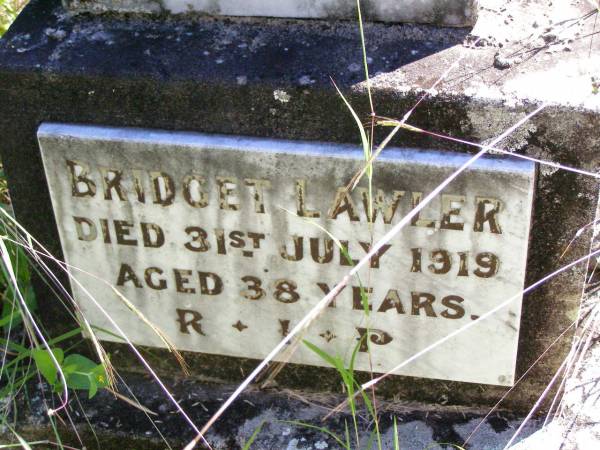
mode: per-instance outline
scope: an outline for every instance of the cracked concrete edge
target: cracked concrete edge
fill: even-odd
[[[323,420],[324,415],[335,405],[344,400],[342,395],[312,395],[301,392],[248,389],[236,403],[205,435],[214,450],[238,450],[260,428],[251,449],[322,450],[340,448],[335,439],[322,431],[302,425],[307,424],[322,427],[340,436],[344,436],[345,422],[352,424],[352,418],[346,411]],[[152,416],[152,422],[139,410],[117,400],[108,392],[102,391],[92,399],[80,398],[84,410],[71,413],[76,428],[85,443],[94,442],[90,425],[99,439],[103,450],[130,448],[161,449],[165,447],[152,423],[158,427],[172,448],[182,448],[194,437],[194,433],[152,381],[144,378],[127,376],[126,380],[137,400],[156,414]],[[383,448],[393,448],[395,419],[401,448],[416,449],[437,448],[436,443],[450,443],[460,446],[469,437],[470,447],[480,450],[501,450],[523,419],[506,411],[496,411],[486,418],[487,409],[478,409],[379,401],[380,431]],[[225,397],[235,386],[209,386],[184,380],[169,383],[170,389],[196,425],[202,425],[220,405],[219,399]],[[51,435],[44,398],[48,396],[47,386],[32,383],[28,388],[30,410],[24,415],[25,407],[19,409],[22,414],[17,430],[27,439],[44,439]],[[372,424],[360,418],[366,413],[359,404],[358,409],[358,434],[360,441],[356,448],[367,449]],[[72,429],[62,427],[61,438],[65,445],[77,442]],[[529,436],[539,428],[539,420],[533,420],[525,429],[520,439]],[[8,429],[0,429],[0,439],[14,441]],[[377,445],[371,441],[372,449]]]

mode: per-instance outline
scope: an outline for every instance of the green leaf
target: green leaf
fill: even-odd
[[[89,399],[93,398],[96,394],[98,390],[98,386],[94,378],[90,377],[90,386],[88,392],[88,397]]]
[[[0,327],[3,327],[5,332],[8,332],[8,328],[13,328],[17,325],[22,321],[20,310],[13,306],[15,304],[11,301],[6,299],[3,302],[2,314],[0,317]]]
[[[90,379],[92,375],[92,371],[95,369],[96,365],[93,361],[79,354],[73,354],[66,357],[63,365],[69,366],[69,373],[65,375],[67,382],[67,386],[72,389],[83,390],[89,390],[91,385]]]
[[[94,380],[98,387],[104,387],[108,386],[109,383],[108,378],[106,371],[106,370],[103,364],[98,364],[92,372],[92,374],[94,378]]]
[[[82,355],[78,354],[69,354],[64,360],[64,365],[73,365],[77,367],[77,371],[84,372],[88,372],[93,370],[97,365],[94,361]]]
[[[108,382],[105,367],[101,364],[97,364],[90,359],[82,355],[77,354],[73,354],[66,357],[63,364],[65,376],[67,381],[67,386],[72,389],[81,390],[87,390],[89,398],[92,398],[97,392],[99,388],[107,386]]]
[[[35,362],[37,368],[49,384],[53,386],[56,384],[58,369],[49,352],[43,349],[35,349],[30,353]],[[64,356],[62,349],[53,347],[52,352],[59,365],[62,363]]]
[[[71,364],[69,365],[64,365],[60,368],[62,369],[65,376],[66,377],[71,374],[72,374],[77,371],[77,365]]]

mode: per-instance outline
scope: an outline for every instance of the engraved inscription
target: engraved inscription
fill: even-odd
[[[159,346],[163,343],[142,323],[136,323],[128,308],[101,280],[114,286],[184,350],[252,358],[263,358],[350,269],[373,248],[374,244],[466,160],[466,156],[443,152],[390,149],[375,163],[371,184],[365,178],[353,192],[345,188],[363,163],[361,151],[349,146],[202,135],[43,123],[38,136],[66,262],[83,270],[71,273],[128,332],[134,343]],[[415,216],[401,232],[378,249],[364,269],[330,303],[303,337],[333,354],[348,355],[358,346],[355,368],[382,372],[489,311],[500,302],[520,292],[523,286],[533,190],[534,166],[528,162],[489,157],[479,161]],[[404,375],[494,384],[510,385],[514,377],[521,305],[519,300],[499,313],[473,326],[400,371]],[[84,314],[101,329],[114,330],[76,282],[72,290]],[[323,365],[319,358],[301,345],[291,358],[296,363]],[[115,335],[105,334],[101,338],[114,341]]]

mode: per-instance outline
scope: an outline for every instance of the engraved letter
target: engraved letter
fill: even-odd
[[[317,282],[317,285],[325,295],[329,294],[330,290],[329,286],[325,283],[319,282]],[[336,306],[336,300],[337,296],[338,295],[344,290],[346,286],[343,286],[337,294],[337,295],[332,298],[328,306],[329,307],[335,308]]]
[[[206,295],[216,295],[220,294],[223,290],[223,283],[221,279],[217,274],[208,272],[198,272],[200,283],[200,290],[201,294]],[[212,287],[209,287],[208,280],[210,279],[212,282]]]
[[[451,312],[447,309],[441,312],[441,316],[450,319],[459,319],[463,317],[465,313],[464,307],[460,304],[465,300],[463,298],[453,295],[443,297],[442,304],[454,312]]]
[[[405,314],[405,312],[400,298],[397,291],[394,289],[390,289],[387,293],[385,298],[377,311],[378,312],[385,312],[390,309],[395,308],[398,314]]]
[[[298,261],[302,260],[303,256],[303,237],[299,236],[293,236],[294,246],[294,254],[289,254],[287,250],[287,244],[282,245],[280,249],[280,255],[285,259],[291,261]]]
[[[286,337],[289,333],[290,320],[279,319],[280,327],[280,332],[282,337]]]
[[[203,208],[207,206],[209,202],[207,193],[202,190],[202,187],[205,183],[205,179],[201,176],[194,174],[190,174],[183,178],[183,195],[185,200],[190,206],[198,208]]]
[[[332,261],[333,257],[334,249],[334,240],[330,239],[323,238],[324,255],[320,255],[320,246],[319,244],[321,240],[320,238],[310,238],[310,248],[312,259],[316,262],[322,264],[328,263]]]
[[[247,232],[247,236],[252,240],[254,250],[255,249],[260,249],[260,242],[261,240],[266,238],[265,234],[263,233]]]
[[[420,218],[420,212],[411,219],[411,226],[431,228],[436,228],[436,221],[429,219],[424,219]],[[413,209],[419,205],[422,199],[422,192],[412,192],[412,207]]]
[[[219,206],[221,210],[228,210],[235,211],[239,210],[239,204],[235,203],[230,203],[231,197],[237,198],[237,179],[233,177],[216,177],[218,187],[219,197]]]
[[[458,252],[459,258],[459,269],[457,275],[458,276],[469,276],[468,267],[468,252]]]
[[[485,227],[485,223],[487,223],[491,233],[500,234],[502,233],[501,229],[497,221],[497,215],[501,208],[501,201],[494,198],[476,197],[476,210],[473,230],[476,232],[483,232]]]
[[[246,185],[249,186],[254,187],[254,192],[253,196],[254,200],[255,210],[256,213],[265,213],[264,198],[264,189],[272,187],[269,180],[254,179],[248,178],[244,180]]]
[[[114,223],[115,226],[116,240],[119,245],[137,246],[137,239],[127,239],[130,237],[129,233],[129,229],[133,227],[133,223],[129,221],[119,220],[115,220]]]
[[[191,326],[195,332],[202,336],[206,336],[202,329],[200,322],[203,317],[199,312],[192,310],[176,309],[178,316],[177,322],[179,322],[180,326],[180,333],[190,334],[189,327]],[[191,318],[187,319],[185,317],[191,314]]]
[[[353,259],[349,253],[349,245],[348,241],[342,240],[340,241],[341,247],[339,250],[340,264],[342,266],[353,266],[357,264],[358,260]]]
[[[147,285],[152,289],[157,290],[162,290],[166,289],[167,285],[166,280],[158,278],[156,283],[152,275],[158,274],[156,275],[162,275],[163,271],[159,268],[154,267],[150,267],[145,270],[144,277]]]
[[[317,211],[307,209],[306,204],[306,180],[302,179],[298,179],[296,182],[296,193],[297,215],[302,217],[319,218],[321,214]]]
[[[328,217],[331,219],[336,219],[342,212],[347,212],[348,216],[351,221],[359,221],[359,216],[357,215],[355,206],[350,194],[345,187],[340,187],[337,192],[333,203],[328,213]]]
[[[126,201],[127,198],[124,192],[121,184],[122,178],[122,171],[119,170],[100,167],[101,172],[103,177],[104,191],[104,200],[112,200],[112,194],[113,189],[120,201]]]
[[[131,170],[133,176],[134,182],[133,182],[138,201],[141,203],[145,203],[145,192],[143,183],[142,178],[142,170]]]
[[[437,317],[434,310],[432,305],[436,298],[433,295],[428,293],[412,292],[412,315],[420,315],[420,310],[424,308],[427,317]]]
[[[137,289],[143,287],[141,283],[135,274],[132,268],[127,264],[122,263],[121,266],[116,284],[123,287],[126,282],[131,281]]]
[[[366,288],[358,286],[352,286],[353,296],[353,309],[358,310],[365,311],[366,306],[370,312],[372,310],[372,306],[369,302],[369,294],[371,294],[373,290],[372,288]]]
[[[460,212],[463,204],[465,203],[466,197],[461,195],[455,195],[441,194],[442,210],[442,218],[440,226],[441,229],[464,230],[464,221],[460,215]]]
[[[195,289],[185,285],[190,281],[188,277],[192,274],[192,270],[174,269],[173,270],[175,278],[177,292],[182,293],[187,293],[191,294],[196,292]]]
[[[73,216],[75,223],[77,235],[79,240],[84,241],[92,241],[96,239],[97,235],[97,230],[92,220],[83,217],[79,217]]]
[[[145,247],[155,248],[159,248],[163,245],[165,241],[164,234],[160,226],[155,224],[151,223],[142,222],[141,225],[143,240]]]
[[[224,230],[222,229],[214,229],[215,234],[217,242],[217,253],[221,255],[226,255],[227,253],[226,247],[225,244],[225,239]]]
[[[360,337],[356,339],[361,342],[359,350],[361,352],[368,352],[369,348],[368,344],[367,339],[372,343],[378,345],[386,345],[390,343],[393,339],[388,333],[382,330],[370,328],[372,329],[356,327]]]
[[[72,196],[77,197],[94,197],[96,192],[96,186],[93,180],[89,178],[89,168],[86,164],[70,160],[66,160],[66,163],[69,169],[71,181],[72,192]]]
[[[372,223],[376,221],[378,210],[381,214],[385,224],[390,224],[392,221],[400,201],[406,191],[393,191],[392,200],[388,202],[388,201],[383,190],[378,189],[377,192],[372,201],[372,218],[370,217],[369,208],[370,201],[368,188],[359,188],[359,192],[361,193],[364,207],[368,221]]]
[[[149,173],[151,179],[153,190],[154,203],[159,204],[163,206],[167,206],[173,203],[175,195],[175,184],[171,176],[163,172],[155,172],[153,171]]]
[[[386,244],[381,247],[370,259],[370,268],[379,268],[379,261],[382,255],[387,251],[388,251],[391,246],[390,244]],[[368,254],[371,249],[371,244],[367,242],[359,242],[359,243],[365,252]]]

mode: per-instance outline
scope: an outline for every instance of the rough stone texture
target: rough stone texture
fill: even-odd
[[[358,428],[360,444],[356,446],[352,418],[346,411],[324,420],[329,410],[344,400],[342,396],[327,394],[313,395],[286,390],[280,391],[249,389],[209,432],[205,437],[214,450],[239,450],[258,428],[262,426],[250,449],[255,450],[330,450],[343,448],[331,436],[318,430],[287,421],[295,421],[327,429],[344,439],[346,421],[351,432],[352,448],[374,450],[378,448],[375,441],[368,445],[371,426],[365,419],[364,405],[358,405]],[[195,437],[194,433],[164,396],[155,384],[143,377],[128,377],[126,381],[130,391],[120,383],[120,392],[136,399],[150,410],[149,416],[103,391],[90,401],[80,394],[80,406],[73,400],[70,415],[78,432],[87,448],[104,450],[137,449],[161,450],[167,448],[158,430],[171,447],[181,449]],[[379,402],[378,407],[383,449],[393,449],[393,421],[396,420],[401,449],[413,450],[450,448],[449,444],[462,445],[479,424],[478,429],[469,440],[468,448],[479,450],[502,450],[522,418],[509,412],[500,410],[485,418],[487,411],[479,409],[441,406],[427,407],[407,402]],[[168,387],[194,423],[200,426],[208,420],[235,386],[219,386],[209,387],[187,380],[175,380]],[[19,430],[30,439],[47,439],[51,434],[46,413],[49,392],[35,385],[29,393],[29,405],[19,405]],[[59,427],[62,444],[81,448],[82,444],[73,434],[73,425]],[[525,439],[539,427],[540,420],[532,420],[518,440]],[[0,442],[17,442],[8,430],[0,428]],[[97,446],[96,435],[102,445]],[[197,449],[206,448],[198,444]]]
[[[600,308],[597,273],[595,279],[591,286],[591,295],[586,296],[582,309],[578,330],[572,352],[572,357],[564,373],[558,379],[557,383],[564,383],[564,394],[555,400],[554,407],[543,427],[511,448],[515,450],[534,450],[538,449],[555,450],[572,450],[600,448],[600,388]],[[598,248],[598,243],[595,239],[593,247]]]
[[[357,28],[354,23],[203,19],[152,21],[137,17],[119,20],[111,16],[68,16],[57,1],[32,1],[0,43],[0,98],[4,99],[0,121],[1,149],[18,218],[57,255],[61,255],[35,133],[41,121],[54,121],[358,143],[356,126],[331,84],[331,75],[363,118],[368,116],[368,102],[360,68],[361,52]],[[588,59],[593,20],[582,20],[567,28],[532,26],[553,12],[545,10],[534,18],[530,13],[540,4],[532,2],[482,10],[483,24],[494,23],[496,27],[475,27],[472,34],[481,38],[473,49],[463,46],[467,31],[404,25],[367,24],[366,37],[377,114],[401,118],[442,73],[462,56],[455,69],[416,110],[409,121],[413,125],[474,141],[486,141],[500,134],[542,100],[551,105],[503,143],[507,150],[590,170],[598,170],[597,140],[599,95],[593,95],[589,70],[599,63],[597,38]],[[561,254],[579,229],[592,220],[598,185],[583,176],[542,166],[539,172],[526,284],[530,284],[569,261],[585,254],[590,246],[587,233],[579,235],[563,258]],[[585,267],[580,265],[525,297],[517,372],[522,374],[576,317]],[[433,403],[491,405],[505,392],[495,387],[394,377],[381,384],[378,393],[389,398],[414,398]],[[513,409],[528,410],[551,377],[569,348],[568,338],[555,345],[502,404]],[[187,354],[195,378],[235,382],[255,366],[257,361]],[[279,385],[310,390],[340,390],[334,370],[287,365],[277,379]],[[403,130],[394,140],[394,145],[471,152],[471,148]],[[55,326],[72,327],[68,322],[61,323],[59,303],[40,294],[42,314]],[[121,346],[110,347],[116,363],[137,369]],[[588,8],[584,1],[565,4],[567,17],[580,17]],[[172,360],[165,356],[155,360],[160,374],[172,374]],[[493,66],[499,56],[511,60],[504,70]],[[282,91],[290,101],[280,102]]]
[[[353,19],[357,17],[356,0],[217,0],[64,0],[65,6],[74,12],[101,12],[114,11],[122,13],[142,13],[197,14],[227,16],[248,16],[310,18]],[[363,0],[362,11],[366,20],[373,20],[389,22],[405,22],[428,23],[446,26],[473,26],[476,20],[478,0]]]

